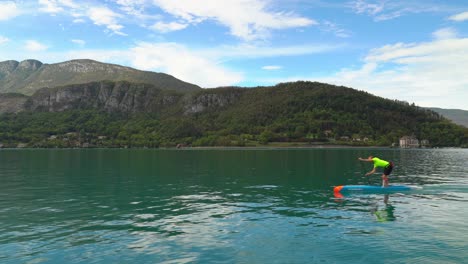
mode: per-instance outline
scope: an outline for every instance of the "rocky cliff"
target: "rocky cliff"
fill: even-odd
[[[236,88],[221,88],[215,89],[205,90],[185,97],[183,103],[184,114],[193,114],[203,112],[208,110],[224,108],[234,104],[240,100],[246,89]]]
[[[181,93],[165,91],[148,84],[136,84],[123,81],[117,82],[103,81],[77,85],[71,85],[63,87],[40,89],[25,102],[23,110],[34,111],[58,112],[73,109],[97,109],[111,112],[115,111],[120,112],[158,112],[175,104],[184,95]]]
[[[0,113],[15,113],[26,110],[25,109],[25,104],[28,99],[28,97],[24,95],[20,94],[0,94]]]
[[[83,84],[71,85],[53,88],[43,88],[38,90],[30,97],[19,94],[3,94],[0,98],[0,113],[26,111],[59,112],[74,109],[96,109],[111,112],[118,112],[135,113],[139,112],[152,113],[168,112],[170,111],[182,114],[193,114],[215,109],[226,107],[233,104],[239,100],[243,94],[244,89],[236,89],[224,88],[213,90],[203,90],[199,92],[191,93],[184,93],[180,92],[163,90],[153,85],[140,83],[102,81]]]

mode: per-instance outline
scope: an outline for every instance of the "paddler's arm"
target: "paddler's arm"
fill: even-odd
[[[361,161],[373,162],[372,161],[372,159],[368,158],[366,159],[358,157],[360,158],[357,158]]]
[[[374,166],[373,170],[365,174],[367,176],[374,174],[376,172],[376,168]]]

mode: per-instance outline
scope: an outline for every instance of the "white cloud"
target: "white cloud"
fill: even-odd
[[[194,50],[190,49],[185,46],[174,43],[141,43],[131,49],[129,58],[131,66],[144,70],[161,71],[172,75],[185,81],[199,85],[203,87],[213,87],[235,85],[243,81],[244,77],[242,73],[229,69],[225,68],[221,63],[227,60],[259,58],[265,57],[288,56],[319,53],[326,52],[333,50],[340,46],[325,45],[321,46],[303,46],[281,47],[280,48],[248,45],[232,46],[224,46],[212,47],[208,49]],[[264,68],[266,70],[278,70],[282,68],[281,66],[271,65]]]
[[[147,1],[145,0],[117,0],[116,3],[121,6],[120,7],[121,10],[130,15],[136,16],[140,16],[143,15],[144,7],[144,6]]]
[[[120,17],[120,15],[114,12],[108,8],[106,7],[91,7],[88,12],[89,18],[93,21],[95,25],[101,26],[105,26],[106,28],[110,30],[114,33],[120,35],[127,35],[123,33],[122,34],[121,29],[124,27],[118,23],[116,19]]]
[[[376,0],[353,0],[348,2],[348,6],[357,14],[363,14],[367,15],[371,17],[376,21],[382,21],[389,20],[400,17],[406,14],[411,13],[434,12],[438,12],[440,7],[435,6],[429,1],[398,1]]]
[[[449,20],[458,21],[459,22],[468,20],[468,11],[466,12],[460,13],[452,16],[448,18],[451,19]]]
[[[250,59],[270,57],[293,56],[329,52],[343,46],[323,45],[310,45],[283,47],[279,47],[257,46],[244,44],[237,46],[222,46],[212,47],[208,49],[192,50],[185,46],[174,43],[140,43],[127,52],[115,52],[112,54],[98,51],[86,54],[80,53],[85,57],[95,58],[99,60],[122,64],[123,57],[127,61],[129,65],[138,69],[165,72],[183,80],[192,83],[205,87],[212,87],[236,85],[243,81],[244,75],[240,72],[225,68],[221,63],[227,60]],[[283,67],[274,65],[266,68],[272,70],[276,67],[277,70]],[[105,54],[109,55],[104,58]]]
[[[279,70],[283,68],[282,66],[274,65],[266,65],[268,66],[263,66],[262,69],[265,70],[270,70],[268,71],[275,70]]]
[[[268,36],[270,30],[275,30],[299,27],[303,27],[318,24],[314,20],[296,15],[290,12],[274,12],[269,10],[268,1],[264,0],[226,0],[222,1],[214,0],[205,0],[202,5],[199,2],[190,0],[180,0],[176,1],[170,0],[153,0],[153,2],[166,12],[186,22],[195,24],[207,20],[213,20],[229,28],[232,35],[245,40],[253,40],[263,38]]]
[[[73,23],[77,23],[76,24],[80,23],[84,23],[86,22],[84,18],[82,18],[86,16],[85,15],[75,10],[71,15],[74,19],[73,18]]]
[[[249,59],[282,56],[293,56],[329,52],[342,46],[322,45],[318,46],[310,45],[286,47],[273,47],[246,45],[232,46],[217,46],[206,49],[195,50],[179,44],[171,43],[140,43],[129,49],[105,50],[101,49],[95,50],[78,49],[67,52],[55,52],[51,51],[39,52],[26,52],[22,51],[10,52],[0,49],[0,60],[13,57],[19,60],[27,59],[33,57],[39,60],[49,63],[66,61],[66,60],[87,58],[108,63],[112,63],[134,67],[138,69],[163,72],[174,76],[185,81],[205,87],[212,87],[236,85],[244,81],[244,74],[240,71],[229,69],[222,65],[228,60]],[[35,46],[39,47],[44,45],[40,44]]]
[[[365,59],[363,66],[359,69],[344,69],[330,77],[318,78],[322,81],[339,85],[344,85],[358,89],[365,90],[383,97],[404,100],[423,106],[439,106],[466,109],[466,98],[468,98],[468,79],[466,75],[466,63],[468,59],[468,38],[451,38],[447,39],[438,39],[431,42],[406,44],[400,43],[385,46],[371,50]]]
[[[151,27],[151,28],[163,33],[165,33],[173,31],[181,30],[187,27],[188,25],[175,22],[165,23],[162,22],[158,22]]]
[[[0,35],[0,45],[4,44],[10,41],[9,39]]]
[[[205,57],[181,45],[173,43],[161,43],[155,44],[145,43],[141,43],[131,50],[132,56],[132,65],[137,68],[146,70],[161,71],[172,75],[182,80],[197,84],[203,87],[213,87],[231,85],[240,82],[243,78],[242,74],[225,68],[216,61]]]
[[[20,10],[17,7],[15,3],[16,2],[9,1],[5,1],[7,2],[0,2],[0,21],[4,20],[8,20],[17,16],[20,14]]]
[[[340,26],[336,24],[329,21],[324,21],[320,23],[320,28],[322,31],[329,32],[333,33],[335,36],[342,38],[347,38],[351,36],[351,33],[347,30],[340,28]]]
[[[356,0],[358,1],[353,1],[351,4],[354,11],[359,14],[365,13],[371,15],[376,15],[380,13],[384,10],[384,4],[382,1],[375,3],[368,3],[368,1],[362,0]]]
[[[73,39],[70,41],[80,46],[84,46],[86,43],[84,40],[78,39]]]
[[[448,27],[449,28],[443,28],[438,30],[433,33],[433,37],[436,39],[449,39],[456,38],[458,34],[456,30]]]
[[[42,6],[38,9],[41,11],[49,13],[58,13],[63,11],[63,8],[58,5],[57,1],[51,0],[39,0],[38,3]]]
[[[24,46],[27,51],[29,51],[34,52],[47,50],[48,48],[47,46],[35,40],[27,40],[25,46]]]
[[[80,18],[77,18],[73,20],[73,23],[77,24],[81,23],[85,23],[86,21],[84,19]]]
[[[64,11],[64,8],[78,8],[78,5],[76,4],[71,0],[39,0],[38,2],[41,7],[38,9],[43,12],[55,14]]]
[[[56,0],[59,2],[64,6],[70,8],[77,8],[80,6],[72,1],[74,0]]]
[[[263,46],[259,46],[247,44],[242,44],[237,46],[222,46],[208,49],[203,52],[207,55],[206,56],[219,58],[225,60],[248,59],[273,57],[292,56],[316,54],[329,52],[343,47],[343,45],[323,44],[314,45],[314,44],[307,45],[287,46],[281,47]]]

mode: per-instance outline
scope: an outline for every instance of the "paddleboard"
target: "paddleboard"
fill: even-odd
[[[342,185],[340,186],[335,186],[334,188],[334,192],[336,193],[351,192],[392,192],[409,191],[414,190],[417,188],[413,186],[403,185],[390,185],[387,187],[376,186],[368,185]]]

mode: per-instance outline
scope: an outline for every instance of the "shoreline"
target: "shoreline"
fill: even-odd
[[[443,149],[468,149],[463,147],[417,148],[404,148],[388,146],[366,146],[352,145],[338,144],[334,145],[328,144],[316,144],[312,145],[275,145],[253,146],[199,146],[191,147],[193,146],[181,147],[159,147],[155,148],[147,147],[62,147],[64,148],[56,147],[52,148],[36,147],[8,147],[0,148],[0,150],[90,150],[94,149],[107,150],[178,150],[219,150],[223,149],[230,150],[252,150],[285,149],[341,149],[346,148],[353,149],[377,149],[414,150]]]

